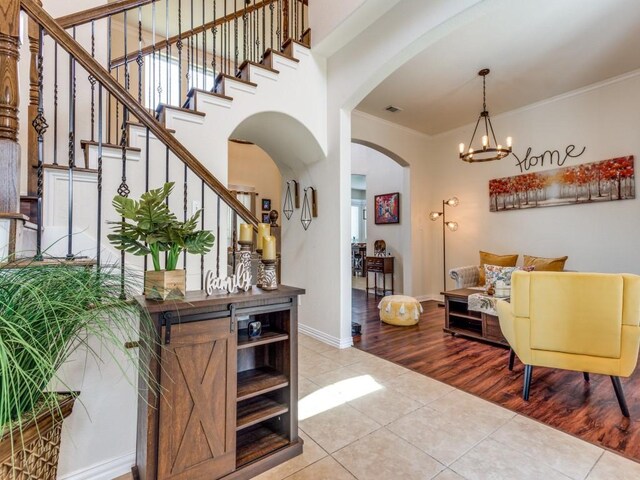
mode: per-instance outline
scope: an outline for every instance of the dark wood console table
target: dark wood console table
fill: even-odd
[[[480,340],[502,347],[509,347],[509,346],[500,329],[498,317],[481,312],[471,311],[468,310],[468,297],[473,294],[482,292],[472,289],[458,289],[444,292],[443,293],[445,301],[445,324],[444,331],[453,335],[457,335]]]
[[[390,291],[392,296],[394,293],[394,257],[367,256],[366,259],[365,269],[366,273],[366,290],[368,295],[370,290],[374,289],[374,296],[378,296],[378,274],[382,274],[382,290],[381,295],[384,296],[389,291],[386,287],[386,276],[391,275],[391,287]],[[374,286],[369,288],[369,274],[374,273]]]
[[[216,294],[208,297],[202,292],[188,292],[182,301],[153,302],[141,297],[137,301],[150,315],[160,345],[152,352],[141,346],[140,362],[150,367],[151,374],[161,387],[161,396],[141,380],[139,388],[136,465],[133,469],[134,478],[145,480],[186,479],[249,479],[301,453],[303,441],[298,437],[297,410],[298,351],[297,314],[298,297],[305,290],[281,285],[278,290],[268,292],[253,287],[252,291],[235,294]],[[263,334],[249,339],[247,325],[251,321],[261,321]]]

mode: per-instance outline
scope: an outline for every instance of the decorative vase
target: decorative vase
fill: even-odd
[[[0,480],[17,480],[30,479],[51,480],[56,479],[63,419],[71,414],[76,395],[70,394],[64,394],[66,398],[60,400],[60,408],[52,410],[45,409],[23,424],[21,429],[18,425],[10,432],[6,432],[0,439]]]
[[[144,293],[147,299],[164,301],[167,300],[176,300],[184,297],[186,289],[186,279],[185,270],[174,270],[170,271],[163,270],[159,271],[146,271],[145,276]]]

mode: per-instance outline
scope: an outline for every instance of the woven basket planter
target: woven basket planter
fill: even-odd
[[[62,425],[64,419],[72,413],[75,396],[68,394],[60,403],[60,409],[55,411],[45,410],[36,417],[23,425],[21,434],[18,426],[11,432],[7,432],[0,440],[0,480],[56,480]]]

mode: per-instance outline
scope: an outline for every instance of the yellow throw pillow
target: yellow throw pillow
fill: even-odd
[[[480,251],[479,281],[478,286],[485,286],[486,280],[484,266],[485,264],[506,267],[512,267],[516,265],[518,258],[518,254],[504,255],[499,255],[487,252]]]
[[[536,257],[532,256],[524,255],[524,266],[526,267],[531,266],[535,267],[535,271],[552,271],[559,272],[564,270],[565,264],[568,258],[568,256],[553,258]]]

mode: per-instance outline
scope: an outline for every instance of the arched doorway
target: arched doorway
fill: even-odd
[[[367,297],[406,293],[405,278],[410,279],[411,251],[410,245],[411,233],[410,171],[408,163],[399,156],[378,145],[363,140],[353,139],[351,146],[351,202],[350,206],[352,266],[352,309],[357,308]],[[376,220],[377,210],[376,197],[383,199],[386,195],[396,195],[398,200],[397,223],[394,217],[391,223]],[[386,274],[373,272],[374,268],[368,266],[367,258],[371,260],[372,256],[385,256],[385,270],[391,268],[392,272]],[[384,252],[376,251],[376,247],[381,241],[384,246]]]

